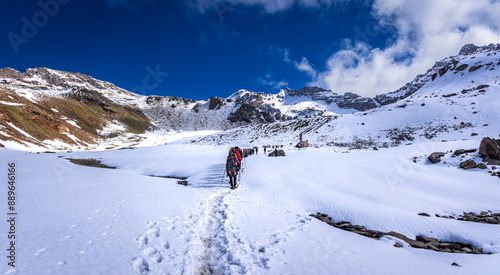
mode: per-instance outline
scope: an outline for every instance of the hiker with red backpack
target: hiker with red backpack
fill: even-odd
[[[233,150],[231,149],[227,158],[226,163],[226,172],[229,177],[230,189],[235,189],[237,185],[237,175],[241,166],[241,160],[239,159],[237,150]]]

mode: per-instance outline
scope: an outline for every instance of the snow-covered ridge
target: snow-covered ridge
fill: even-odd
[[[142,96],[130,92],[116,86],[112,83],[95,79],[85,74],[54,70],[46,68],[33,68],[27,69],[22,73],[16,70],[9,68],[0,69],[0,86],[3,87],[16,90],[20,89],[24,90],[37,91],[40,93],[52,91],[63,91],[75,88],[84,88],[97,91],[114,102],[120,104],[127,104],[142,97]]]
[[[386,105],[406,98],[415,93],[425,85],[430,82],[434,81],[436,78],[441,77],[449,71],[453,71],[458,68],[457,64],[462,60],[470,58],[473,59],[477,54],[478,60],[484,56],[498,55],[496,54],[500,52],[500,44],[490,44],[486,46],[476,46],[472,44],[468,44],[463,46],[458,55],[445,58],[435,63],[435,65],[425,73],[419,75],[413,80],[401,88],[393,92],[386,94],[378,95],[373,99],[382,105]]]

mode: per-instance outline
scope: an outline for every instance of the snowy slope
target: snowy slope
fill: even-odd
[[[57,95],[64,94],[66,91],[77,88],[83,88],[97,91],[109,99],[118,104],[129,104],[135,100],[143,97],[127,91],[116,86],[111,83],[93,78],[87,75],[44,68],[34,68],[28,69],[21,73],[19,71],[9,68],[0,69],[0,87],[16,90],[27,98],[35,100],[42,94]]]
[[[330,149],[288,150],[285,158],[271,158],[261,154],[246,159],[239,189],[231,191],[222,177],[227,147],[185,145],[179,140],[168,145],[125,150],[47,154],[38,155],[1,149],[0,163],[16,161],[18,167],[19,217],[18,274],[322,274],[496,274],[500,267],[500,232],[497,225],[481,224],[434,217],[433,214],[456,216],[464,212],[488,210],[499,213],[500,190],[499,179],[479,170],[465,171],[444,164],[430,165],[425,158],[413,163],[413,158],[438,150],[475,147],[477,141],[434,142],[374,151],[355,151],[345,154]],[[378,241],[334,228],[308,216],[317,212],[327,213],[336,221],[348,221],[378,230],[399,232],[411,237],[422,235],[448,241],[468,242],[493,255],[451,254],[411,248],[400,240],[387,236]],[[117,170],[76,166],[63,158],[100,158],[106,165],[116,166]],[[176,184],[174,179],[152,177],[148,175],[186,177],[189,183],[187,187]],[[2,256],[2,273],[11,272]],[[393,247],[395,241],[406,245],[402,248]],[[432,217],[418,216],[420,212],[430,213]],[[6,178],[5,168],[0,176]],[[454,261],[462,267],[451,266]]]

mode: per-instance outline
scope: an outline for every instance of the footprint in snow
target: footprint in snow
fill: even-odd
[[[44,248],[40,249],[35,253],[35,256],[40,256],[44,254],[44,252],[48,251]]]
[[[161,243],[162,247],[166,248],[164,249],[169,249],[170,247],[170,245],[168,241],[164,240],[162,240]]]
[[[108,229],[112,227],[110,225],[106,225],[106,226],[104,227]]]
[[[145,234],[148,235],[155,237],[159,237],[160,233],[159,235],[159,228],[155,227],[151,228],[148,228],[150,229],[146,230]]]
[[[61,266],[66,264],[66,262],[62,261],[60,262],[58,262],[57,265]]]
[[[137,257],[139,258],[135,258],[132,262],[132,268],[135,273],[141,273],[148,272],[149,270],[149,266],[146,260],[141,257]]]
[[[103,236],[107,236],[108,234],[108,232],[106,232],[102,233]]]
[[[8,271],[4,274],[8,275],[17,274],[18,272],[18,270],[16,269],[12,269]]]
[[[103,211],[101,210],[96,210],[95,213],[99,213]]]
[[[72,229],[73,229],[77,227],[77,225],[73,225],[69,228]]]
[[[85,250],[83,250],[78,252],[81,254],[85,254],[88,252]]]

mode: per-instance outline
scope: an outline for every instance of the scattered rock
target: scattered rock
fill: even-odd
[[[428,158],[428,160],[432,163],[438,163],[442,160],[440,158],[446,154],[442,152],[435,152],[431,154]]]
[[[452,266],[456,266],[460,267],[460,265],[455,262],[454,263],[453,261]]]
[[[476,133],[472,133],[471,136],[478,136],[480,134]]]
[[[188,181],[184,180],[180,180],[182,181],[177,181],[177,185],[178,184],[186,186],[188,185]]]
[[[417,215],[428,217],[430,217],[430,215],[426,213],[420,213]]]
[[[466,160],[468,161],[461,162],[459,167],[464,169],[465,170],[474,169],[472,168],[477,168],[477,163],[476,165],[475,161],[471,160]]]
[[[489,85],[480,85],[475,89],[479,90],[490,87]]]
[[[469,70],[469,72],[473,72],[483,67],[483,65],[475,65],[477,66],[472,66]]]
[[[456,156],[466,153],[472,153],[476,152],[477,149],[469,149],[467,150],[463,149],[459,149],[454,151],[454,155]]]
[[[285,151],[283,150],[277,150],[277,156],[285,156]],[[272,152],[268,154],[268,156],[272,156],[275,157],[276,155],[276,151],[273,150]]]
[[[483,163],[479,163],[477,166],[478,168],[483,169],[487,169],[487,165]]]
[[[404,246],[398,242],[397,242],[392,246],[400,248]]]
[[[448,98],[448,97],[457,96],[457,93],[453,93],[451,94],[443,95],[443,97]]]

